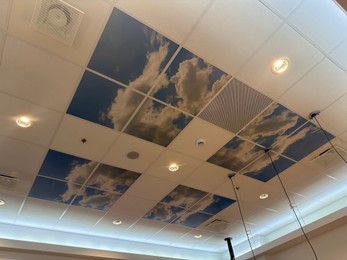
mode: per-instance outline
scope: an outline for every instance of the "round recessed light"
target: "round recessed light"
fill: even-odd
[[[285,57],[278,58],[280,59],[275,60],[272,66],[272,72],[276,74],[280,74],[287,70],[287,69],[289,65],[289,59]]]
[[[134,159],[138,159],[140,155],[139,154],[139,153],[135,151],[130,151],[132,152],[128,152],[127,155],[128,158],[134,160]]]
[[[118,225],[122,224],[122,221],[121,220],[115,220],[112,222],[114,225]]]
[[[24,116],[19,116],[21,117],[17,117],[16,120],[17,125],[21,127],[26,128],[31,126],[31,122],[29,118]]]
[[[206,141],[204,139],[200,138],[195,141],[195,142],[197,146],[201,147],[205,145],[206,143]]]
[[[4,204],[6,203],[5,200],[1,199],[0,199],[0,206],[6,205]]]
[[[202,235],[200,234],[196,234],[194,237],[198,239],[202,237]]]
[[[266,193],[264,193],[260,195],[259,198],[262,199],[266,199],[270,196]]]
[[[168,167],[169,171],[174,172],[178,171],[179,169],[179,165],[175,163],[171,163]]]

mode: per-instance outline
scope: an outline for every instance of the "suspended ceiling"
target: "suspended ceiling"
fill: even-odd
[[[254,247],[264,245],[298,228],[265,148],[271,148],[271,156],[303,224],[308,224],[347,206],[340,201],[347,195],[345,167],[332,152],[328,163],[313,159],[329,148],[326,137],[343,150],[347,148],[347,73],[347,14],[333,1],[210,0],[168,1],[149,0],[87,1],[65,1],[85,13],[71,47],[35,29],[32,20],[36,1],[19,1],[1,0],[0,5],[0,38],[1,46],[0,89],[1,124],[0,135],[0,173],[14,178],[2,178],[0,196],[7,203],[0,208],[0,221],[7,230],[1,238],[129,252],[129,248],[100,248],[97,243],[59,241],[60,234],[80,235],[80,240],[132,241],[175,249],[176,253],[166,255],[177,258],[177,252],[189,249],[196,253],[207,254],[213,260],[227,250],[224,237],[232,237],[237,255],[249,252],[229,173],[236,173],[234,180],[247,227]],[[290,68],[280,76],[271,72],[271,63],[278,57],[289,57]],[[32,127],[18,128],[15,118],[23,115],[32,118]],[[311,111],[321,111],[319,118],[327,137],[309,116]],[[174,174],[167,169],[172,162],[181,166]],[[140,248],[136,253],[166,256],[154,250],[149,253]],[[30,229],[26,237],[10,230]],[[41,239],[34,231],[43,230],[49,235]],[[265,201],[258,198],[263,192],[270,195]],[[122,225],[113,225],[113,220],[122,220]],[[199,139],[204,139],[205,145],[196,145]]]

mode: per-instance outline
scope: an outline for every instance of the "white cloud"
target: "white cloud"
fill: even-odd
[[[204,197],[207,193],[199,190],[197,190],[183,186],[178,186],[176,189],[171,192],[168,196],[172,197],[174,199],[168,203],[170,203],[170,204],[188,208],[192,206],[198,201]]]
[[[168,221],[172,220],[172,218],[181,215],[178,213],[174,213],[170,205],[159,203],[148,213],[147,213],[146,217],[148,217],[151,219],[163,221]]]
[[[113,204],[120,196],[121,195],[104,192],[101,194],[99,194],[88,196],[85,193],[82,198],[79,202],[80,205],[84,207],[88,207],[96,209],[104,210],[108,210]]]

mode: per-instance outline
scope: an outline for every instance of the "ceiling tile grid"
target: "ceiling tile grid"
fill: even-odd
[[[114,8],[104,1],[98,7],[91,1],[67,1],[87,12],[72,48],[63,45],[25,25],[30,23],[29,13],[34,7],[34,0],[24,3],[14,0],[3,59],[0,69],[0,101],[2,129],[0,133],[0,148],[5,154],[0,160],[1,174],[20,179],[13,190],[3,190],[2,198],[12,205],[6,207],[0,221],[77,233],[203,250],[221,251],[221,236],[236,234],[238,244],[246,239],[241,232],[236,197],[228,174],[233,173],[248,227],[254,234],[270,228],[269,221],[289,214],[284,206],[286,199],[278,183],[277,174],[282,177],[294,201],[302,206],[312,195],[319,198],[322,187],[330,188],[344,180],[344,176],[336,170],[329,176],[329,170],[320,170],[304,161],[325,149],[328,141],[319,127],[305,119],[312,110],[320,109],[328,139],[343,135],[347,130],[337,112],[344,112],[346,73],[328,58],[323,58],[327,52],[340,67],[345,65],[338,56],[344,45],[340,34],[328,39],[321,39],[321,35],[311,31],[310,24],[302,18],[313,5],[312,1],[278,3],[274,1],[205,1],[188,16],[187,4],[195,7],[194,1],[171,6],[178,12],[187,14],[173,29],[173,14],[155,11],[173,3],[157,3],[152,0],[145,7],[141,1],[117,1]],[[269,62],[278,56],[289,56],[292,67],[283,75],[272,75]],[[29,116],[32,120],[31,128],[17,128],[14,120],[21,115]],[[223,229],[215,230],[208,224],[217,219],[228,221]],[[178,172],[170,172],[168,167],[173,162],[179,166]],[[47,211],[47,219],[41,222],[38,212]],[[335,13],[335,8],[327,4],[327,14]],[[270,198],[266,200],[258,199],[262,193],[268,193]],[[231,16],[236,23],[220,22]],[[123,222],[119,227],[111,223],[117,219]],[[197,233],[204,235],[201,240],[194,238]],[[167,17],[168,23],[161,23],[163,16]],[[322,205],[323,198],[317,201],[317,207]],[[328,31],[330,23],[321,27]],[[339,14],[335,19],[345,21]],[[264,154],[267,148],[273,151]],[[288,19],[288,25],[281,20]]]

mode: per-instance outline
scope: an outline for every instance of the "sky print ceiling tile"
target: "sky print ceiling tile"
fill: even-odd
[[[128,15],[117,9],[114,9],[111,14],[90,61],[88,67],[123,83],[146,94],[151,87],[152,87],[163,69],[178,48],[178,45]]]
[[[299,161],[323,145],[328,142],[321,129],[315,125],[309,122],[301,128],[286,139],[276,147],[275,146],[274,150],[287,156],[297,161]],[[335,137],[329,133],[325,131],[326,134],[330,140]]]
[[[274,103],[253,121],[243,130],[238,134],[243,137],[267,148],[271,148],[277,143],[282,141],[287,138],[293,132],[305,123],[306,121],[305,119],[292,112],[283,106],[277,103]]]
[[[145,218],[153,220],[157,220],[162,221],[169,223],[170,223],[176,219],[183,214],[184,210],[184,208],[176,207],[171,205],[160,203],[158,203],[155,207],[148,212],[144,217]]]
[[[216,195],[212,194],[210,194],[195,204],[191,209],[194,211],[201,211],[205,213],[212,214],[216,214],[218,213],[229,206],[235,202],[235,200],[234,200]]]
[[[91,177],[87,184],[88,186],[92,187],[106,191],[112,191],[120,193],[124,193],[140,176],[141,174],[131,171],[111,166],[103,164],[100,164],[95,171]]]
[[[84,119],[120,131],[128,121],[136,109],[144,98],[145,97],[127,88],[125,88],[117,84],[86,70],[67,111],[67,113]]]
[[[218,69],[202,60],[202,59],[182,48],[177,55],[166,71],[152,94],[154,97],[191,114],[196,115],[211,98],[215,96],[218,91],[230,80],[231,76]]]
[[[262,152],[263,154],[263,149],[257,146],[250,142],[244,140],[236,136],[217,152],[213,156],[208,159],[208,162],[212,163],[231,170],[235,172],[239,171],[246,166],[251,162],[257,158]]]
[[[43,177],[37,176],[28,195],[30,197],[62,203],[69,204],[82,186],[74,184],[61,181]],[[70,193],[74,190],[74,194]]]
[[[76,206],[80,206],[88,208],[91,208],[99,210],[106,211],[121,197],[121,194],[95,189],[89,187],[85,187],[82,191],[81,190],[74,200],[72,204]]]
[[[92,172],[95,167],[96,167],[97,163],[89,160],[70,155],[53,150],[49,150],[41,167],[38,174],[42,176],[52,177],[53,178],[73,183],[82,185],[86,180]]]
[[[275,171],[268,154],[264,154],[264,155],[250,165],[244,170],[241,173],[245,175],[263,182],[266,182],[276,176],[276,171]],[[278,174],[285,170],[294,164],[296,163],[292,161],[277,154],[271,153],[271,156],[276,168]]]
[[[182,225],[190,227],[195,228],[199,226],[213,216],[214,215],[206,214],[201,212],[187,211],[180,217],[173,222],[173,223]]]
[[[163,198],[161,202],[176,206],[185,208],[189,208],[191,207],[200,200],[207,195],[207,192],[188,187],[187,186],[179,185],[171,192],[164,198]]]
[[[191,117],[151,99],[147,99],[126,128],[125,132],[129,134],[160,145],[167,147],[171,142],[193,118]]]

